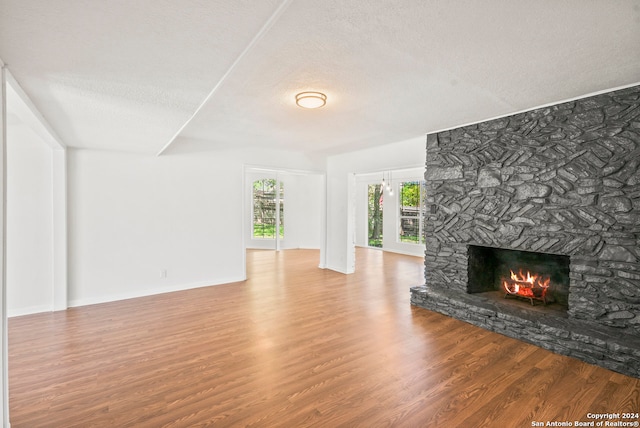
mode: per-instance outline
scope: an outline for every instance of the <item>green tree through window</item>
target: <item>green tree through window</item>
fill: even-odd
[[[253,182],[253,237],[261,239],[275,239],[276,233],[276,222],[279,217],[279,237],[284,239],[284,188],[283,183],[273,179],[261,179]],[[277,183],[279,183],[279,192],[276,192]],[[275,215],[279,208],[279,216]]]
[[[400,242],[424,244],[423,226],[424,218],[424,212],[426,204],[426,193],[425,188],[426,186],[424,181],[411,181],[400,183],[399,196],[400,221],[398,238]]]
[[[383,192],[384,190],[380,184],[373,184],[368,186],[368,245],[372,247],[382,247],[383,231]]]

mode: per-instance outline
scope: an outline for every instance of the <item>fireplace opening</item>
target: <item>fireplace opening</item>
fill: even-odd
[[[533,306],[538,305],[545,306],[553,304],[559,306],[565,311],[568,307],[569,283],[569,257],[560,255],[469,245],[468,277],[467,292],[471,294],[476,293],[493,292],[502,296],[507,299],[528,303]]]

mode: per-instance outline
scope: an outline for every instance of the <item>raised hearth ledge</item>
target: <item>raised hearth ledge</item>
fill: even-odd
[[[449,316],[460,320],[549,350],[556,353],[572,357],[633,377],[640,378],[640,338],[613,327],[609,327],[583,320],[573,320],[560,313],[549,313],[541,314],[528,307],[526,302],[522,305],[504,304],[478,294],[472,295],[444,289],[434,289],[423,285],[410,288],[411,296],[411,304]]]

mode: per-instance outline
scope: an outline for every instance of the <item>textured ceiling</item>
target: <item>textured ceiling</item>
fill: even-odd
[[[463,1],[265,0],[109,0],[0,0],[0,57],[66,146],[158,154],[162,151],[270,147],[324,154],[342,152],[413,138],[431,132],[618,87],[640,82],[640,0]],[[328,95],[327,105],[315,111],[296,108],[293,95],[303,90],[320,90]]]

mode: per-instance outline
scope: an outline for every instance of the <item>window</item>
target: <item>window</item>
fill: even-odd
[[[412,243],[420,244],[424,243],[423,228],[424,216],[426,204],[426,185],[425,181],[409,181],[399,183],[399,234],[398,238],[399,242]]]
[[[369,231],[367,243],[370,247],[382,247],[382,202],[384,189],[383,189],[381,184],[370,184],[368,188],[368,207],[367,214],[369,226]]]
[[[284,238],[284,188],[283,183],[274,179],[261,179],[253,182],[253,238],[264,239],[275,239],[277,233],[279,233],[280,240]]]

